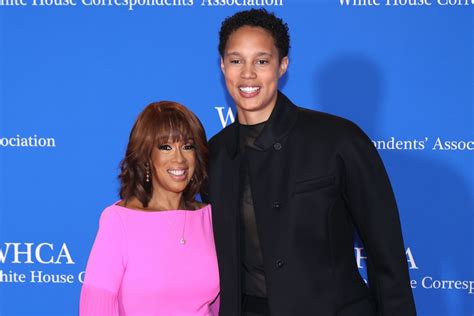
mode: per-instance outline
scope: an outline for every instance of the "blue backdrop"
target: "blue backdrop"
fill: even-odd
[[[118,165],[123,156],[130,128],[139,112],[151,101],[175,100],[191,108],[201,118],[209,138],[233,120],[235,109],[223,83],[217,50],[218,30],[223,18],[248,6],[237,6],[245,0],[209,1],[174,0],[175,6],[166,6],[163,0],[150,1],[149,6],[105,5],[87,6],[91,1],[67,0],[0,0],[0,315],[76,315],[83,272],[95,235],[101,210],[118,199]],[[474,28],[474,1],[442,0],[409,1],[418,5],[394,5],[396,0],[343,2],[336,0],[248,1],[265,5],[289,23],[292,40],[289,71],[279,87],[298,105],[344,116],[358,123],[374,141],[384,160],[398,200],[414,293],[419,315],[470,316],[474,314],[474,174],[473,170]],[[361,273],[365,275],[364,250],[358,245],[355,250]]]

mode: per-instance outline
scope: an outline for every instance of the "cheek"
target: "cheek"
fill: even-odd
[[[152,163],[155,170],[158,171],[162,168],[159,167],[161,167],[165,164],[166,160],[164,157],[160,157],[156,156],[152,158]]]
[[[189,165],[189,166],[194,172],[194,170],[196,166],[196,159],[194,154],[191,158],[190,156]]]
[[[224,75],[226,83],[229,84],[235,82],[238,77],[238,72],[234,69],[227,69]]]
[[[272,70],[272,71],[267,72],[264,74],[262,74],[262,79],[266,81],[264,82],[267,82],[267,85],[277,85],[278,83],[279,76],[278,71],[276,71]]]
[[[230,93],[231,92],[232,94],[232,89],[234,85],[233,83],[234,82],[228,79],[226,79],[226,86]]]
[[[191,152],[193,153],[188,153],[185,158],[186,158],[187,164],[188,164],[188,168],[195,168],[196,160],[196,156],[195,152]]]

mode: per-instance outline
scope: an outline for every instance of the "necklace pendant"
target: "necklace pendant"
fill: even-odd
[[[183,245],[185,245],[186,241],[184,238],[181,238],[180,240],[180,244]]]

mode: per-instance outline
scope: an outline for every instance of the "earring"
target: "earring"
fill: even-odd
[[[149,164],[147,163],[145,163],[145,167],[146,177],[145,181],[148,183],[150,182],[150,171]]]

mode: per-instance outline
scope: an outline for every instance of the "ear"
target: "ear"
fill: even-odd
[[[220,67],[223,74],[225,74],[225,70],[224,61],[222,57],[221,56],[220,63]]]
[[[288,56],[284,56],[286,57],[283,57],[280,63],[279,68],[279,77],[282,77],[286,72],[288,67],[289,61]]]

